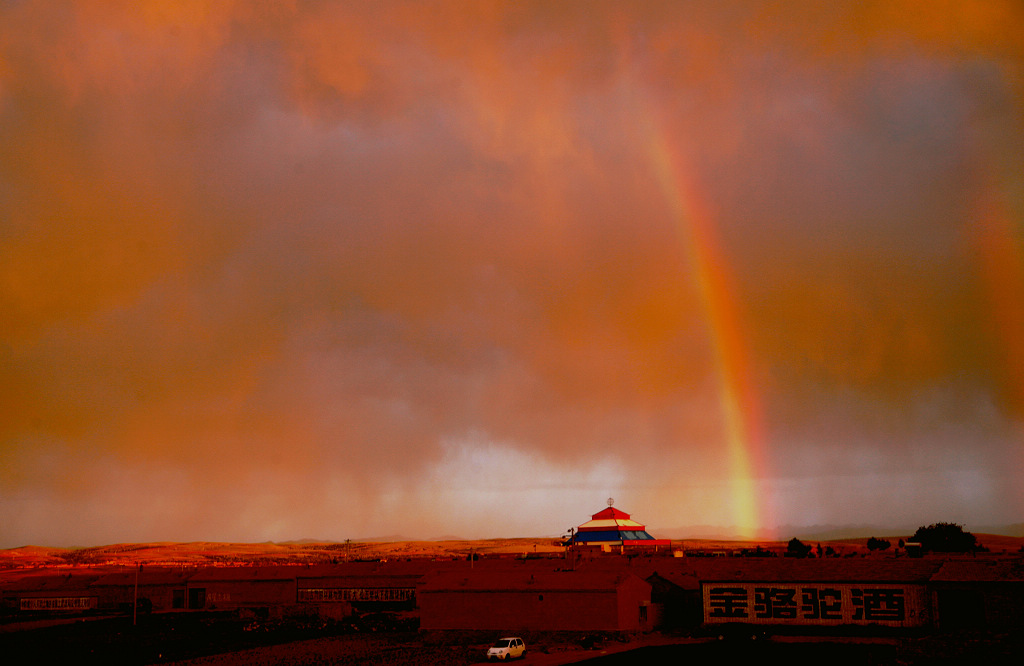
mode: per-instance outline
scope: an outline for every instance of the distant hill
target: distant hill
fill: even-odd
[[[765,538],[775,540],[787,540],[795,537],[802,540],[821,541],[836,541],[874,537],[907,537],[914,534],[920,525],[908,525],[886,526],[862,524],[854,525],[842,525],[826,524],[805,526],[785,525],[776,527]],[[748,540],[748,537],[742,536],[738,528],[706,525],[691,526],[665,529],[655,528],[648,529],[656,538],[680,539],[706,539],[740,541]],[[1024,523],[998,525],[964,525],[965,529],[975,534],[988,534],[1012,537],[1024,537]]]
[[[562,548],[547,538],[426,541],[406,540],[399,537],[383,537],[378,540],[352,540],[348,543],[305,540],[291,543],[221,543],[217,542],[116,544],[76,549],[29,546],[0,550],[0,570],[41,566],[91,566],[190,565],[194,566],[238,564],[325,564],[347,559],[355,560],[420,557],[450,557],[461,558],[472,551],[482,554],[511,554],[561,552]]]
[[[916,527],[898,526],[856,525],[843,526],[823,525],[816,525],[812,526],[783,526],[777,529],[780,537],[788,539],[795,537],[805,540],[820,541],[838,541],[856,539],[866,539],[870,537],[905,537],[911,535],[916,531]]]
[[[411,541],[415,540],[402,535],[383,535],[385,536],[367,537],[356,539],[352,539],[353,542],[374,543],[389,543]]]
[[[398,537],[387,537],[380,540],[353,540],[349,543],[338,542],[266,543],[222,543],[216,542],[121,544],[84,548],[54,548],[31,546],[0,550],[0,570],[33,567],[72,566],[101,566],[172,565],[176,566],[322,564],[351,560],[367,560],[407,558],[465,558],[471,551],[483,555],[520,555],[564,552],[560,540],[549,537],[465,540],[452,538],[437,541],[403,540]],[[759,546],[784,549],[786,541],[794,535],[802,541],[831,544],[844,553],[866,551],[867,536],[890,539],[894,544],[900,533],[878,528],[866,528],[861,534],[842,538],[817,538],[813,530],[790,532],[782,539],[753,541],[734,538],[716,539],[712,537],[673,537],[674,547],[685,550],[734,550]],[[1011,536],[970,530],[984,547],[994,554],[1024,554],[1024,536]],[[847,534],[841,528],[831,534]],[[660,538],[668,538],[657,532],[653,533]],[[698,530],[684,530],[691,535]]]
[[[413,541],[416,539],[411,539],[403,535],[386,535],[382,536],[353,538],[348,540],[352,543],[385,543],[396,542]],[[345,543],[345,539],[322,539],[304,538],[302,539],[274,542],[283,545],[304,545],[327,544],[341,544]]]
[[[428,541],[437,542],[445,542],[464,541],[468,540],[463,537],[451,535],[444,535],[442,536],[434,537],[426,540]]]
[[[966,530],[974,533],[984,533],[991,534],[1014,537],[1024,537],[1024,523],[1018,523],[1007,525],[993,525],[965,526]]]

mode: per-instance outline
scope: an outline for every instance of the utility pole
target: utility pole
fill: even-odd
[[[133,600],[133,626],[137,626],[137,615],[138,593],[138,588],[139,572],[141,568],[141,564],[137,562],[135,569],[135,580]]]
[[[572,549],[574,544],[574,538],[575,528],[571,526],[568,530],[569,536],[568,540],[565,543],[565,556],[567,560]],[[575,557],[573,554],[572,561],[572,567],[575,571]]]

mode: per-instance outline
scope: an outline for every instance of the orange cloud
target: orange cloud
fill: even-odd
[[[688,164],[721,248],[710,269],[730,278],[751,384],[765,411],[765,448],[777,472],[751,483],[793,523],[809,515],[807,488],[827,489],[834,521],[856,521],[879,506],[856,497],[834,470],[847,465],[881,497],[896,466],[912,479],[953,477],[958,452],[971,448],[964,515],[1001,521],[1013,427],[1020,414],[1002,367],[1013,354],[1012,235],[1020,190],[1022,11],[1017,3],[842,3],[827,10],[760,3],[451,2],[432,5],[241,1],[6,3],[0,11],[0,354],[0,496],[25,508],[0,541],[55,539],[75,526],[60,513],[74,503],[79,521],[114,535],[132,498],[148,487],[147,511],[182,514],[148,529],[288,538],[312,535],[284,532],[351,520],[338,530],[410,531],[428,517],[398,508],[436,494],[455,504],[484,495],[473,476],[493,461],[534,461],[545,477],[523,491],[530,506],[569,501],[549,480],[585,469],[574,494],[677,498],[650,508],[666,523],[702,513],[725,521],[729,469],[708,319],[677,217],[649,147],[653,126]],[[979,233],[978,201],[999,201],[1000,234]],[[923,485],[905,491],[913,506],[956,509]],[[480,515],[441,531],[481,530]]]

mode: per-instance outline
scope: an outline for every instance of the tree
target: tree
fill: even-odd
[[[924,551],[933,552],[972,552],[978,549],[977,538],[969,532],[965,532],[961,525],[953,523],[938,523],[927,526],[919,527],[910,541],[920,543]]]
[[[878,539],[872,536],[867,541],[867,547],[870,551],[881,550],[883,551],[889,549],[891,545],[890,541],[882,539]]]
[[[787,548],[787,555],[791,557],[807,557],[813,547],[804,544],[795,537],[789,541]]]

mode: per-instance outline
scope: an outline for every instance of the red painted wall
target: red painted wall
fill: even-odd
[[[581,590],[547,590],[542,587],[521,590],[443,589],[421,589],[418,594],[422,629],[489,630],[636,631],[642,629],[639,610],[641,603],[649,603],[651,586],[637,577],[629,577],[619,583],[615,589]]]

